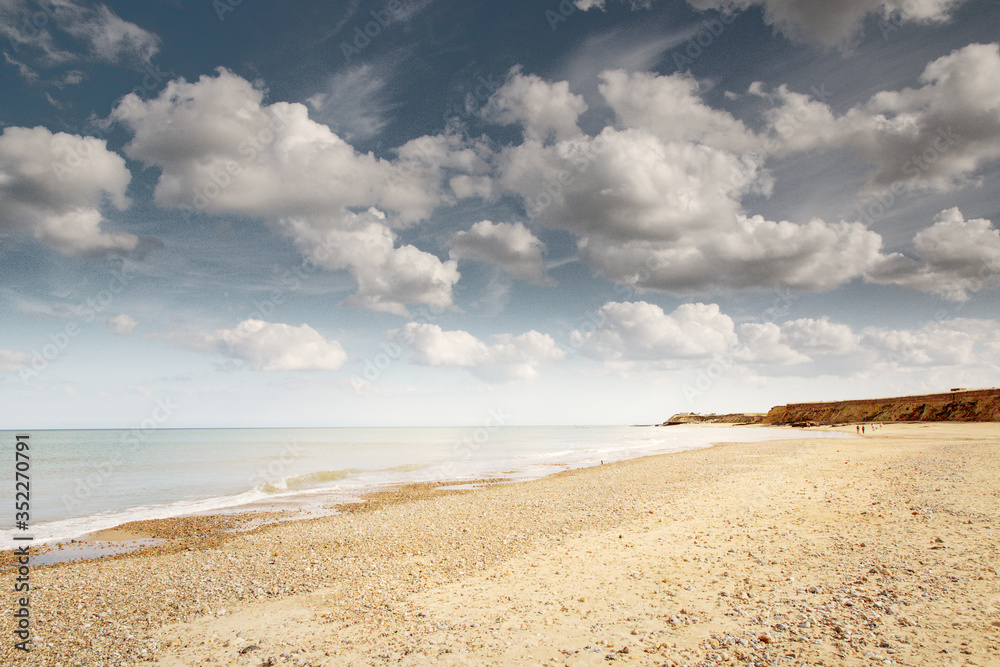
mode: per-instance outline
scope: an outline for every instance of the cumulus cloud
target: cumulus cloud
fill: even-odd
[[[951,329],[946,326],[934,326],[919,331],[872,329],[865,332],[862,338],[863,345],[876,353],[881,360],[908,366],[953,366],[969,364],[975,361],[973,350],[976,340],[967,333]]]
[[[109,319],[107,323],[108,330],[115,334],[126,335],[131,334],[135,328],[140,323],[132,317],[126,314],[118,314]]]
[[[771,105],[764,113],[766,128],[765,146],[770,154],[784,155],[793,152],[847,147],[876,168],[866,183],[869,195],[891,189],[896,194],[908,190],[947,191],[977,182],[975,174],[983,165],[1000,158],[1000,82],[994,74],[1000,67],[1000,44],[969,44],[928,63],[919,78],[921,86],[897,91],[882,91],[837,117],[825,102],[781,86],[767,93],[760,84],[751,85],[750,92],[767,100]]]
[[[875,259],[880,257],[882,238],[859,223],[828,223],[817,219],[803,225],[769,221],[760,216],[738,216],[729,224],[718,220],[714,227],[692,232],[674,241],[619,241],[596,236],[582,240],[580,244],[581,253],[594,268],[610,279],[635,288],[659,290],[681,295],[749,288],[783,287],[810,291],[829,290],[862,276]]]
[[[122,158],[106,148],[105,142],[96,138],[60,133],[53,134],[45,128],[7,127],[0,137],[0,231],[16,234],[27,234],[63,254],[90,257],[101,257],[113,252],[128,253],[138,248],[139,238],[129,233],[106,232],[101,229],[104,219],[100,209],[106,203],[123,210],[128,204],[125,192],[131,176]]]
[[[868,272],[868,279],[874,282],[897,284],[936,294],[953,301],[968,301],[968,294],[1000,283],[1000,230],[994,229],[991,222],[985,219],[965,220],[959,208],[951,208],[938,214],[933,225],[917,233],[912,243],[915,260],[895,252],[874,265]]]
[[[532,330],[520,335],[500,334],[492,336],[493,344],[487,344],[465,330],[445,331],[433,324],[410,322],[401,329],[390,331],[388,335],[390,339],[413,351],[413,359],[416,363],[433,366],[455,366],[464,367],[478,377],[489,382],[505,382],[517,380],[531,380],[538,376],[537,367],[542,364],[562,361],[566,355],[549,335]]]
[[[133,94],[124,97],[112,116],[127,125],[135,135],[125,149],[126,155],[163,169],[155,191],[156,202],[164,206],[188,206],[211,212],[269,216],[318,214],[353,206],[371,205],[377,197],[371,186],[386,181],[390,166],[368,154],[363,156],[325,126],[310,120],[304,105],[283,103],[262,106],[263,92],[235,74],[221,69],[215,77],[203,76],[194,84],[181,80],[170,81],[158,97],[143,101]]]
[[[767,187],[755,164],[728,152],[689,142],[663,142],[643,129],[622,129],[605,128],[598,136],[573,138],[548,146],[531,141],[505,150],[501,158],[501,183],[525,199],[528,214],[543,224],[581,234],[593,233],[616,239],[675,239],[719,220],[733,222],[740,209],[737,198],[742,194]]]
[[[734,350],[733,355],[734,359],[745,362],[779,365],[797,364],[811,361],[807,355],[793,348],[784,337],[782,327],[772,322],[748,322],[740,324],[737,328],[739,340],[739,347]]]
[[[627,73],[623,69],[601,72],[599,91],[614,111],[618,120],[627,127],[646,129],[663,142],[693,142],[714,148],[739,152],[750,150],[758,145],[759,139],[729,113],[711,108],[701,100],[699,83],[693,77],[683,74],[661,76],[648,72]]]
[[[133,94],[124,97],[111,116],[131,128],[134,136],[125,149],[126,155],[162,169],[154,195],[159,205],[195,208],[212,213],[234,213],[255,216],[326,216],[354,207],[378,206],[394,213],[394,224],[408,224],[427,217],[443,200],[442,180],[445,168],[480,167],[475,150],[463,145],[459,137],[420,137],[397,149],[401,159],[395,162],[360,153],[328,127],[309,118],[306,105],[280,102],[269,105],[263,103],[264,92],[230,71],[220,68],[215,76],[202,76],[193,84],[182,79],[169,82],[157,97],[143,101]]]
[[[502,124],[521,124],[528,140],[544,141],[550,138],[558,140],[569,138],[579,133],[577,122],[579,117],[588,108],[581,95],[572,94],[566,81],[550,83],[535,75],[523,75],[519,65],[510,70],[505,84],[492,95],[480,113],[487,120]]]
[[[347,269],[358,283],[358,291],[346,303],[376,310],[409,316],[406,304],[422,304],[437,308],[452,307],[452,288],[460,277],[455,260],[444,261],[411,245],[396,246],[396,235],[387,227],[384,213],[373,208],[361,214],[350,213],[324,218],[287,218],[278,222],[276,227],[292,238],[305,257],[318,265],[331,270]]]
[[[738,341],[732,319],[721,312],[718,305],[698,303],[683,304],[667,315],[659,305],[641,302],[609,302],[600,308],[595,319],[600,324],[592,330],[585,332],[578,330],[571,333],[571,342],[589,356],[609,361],[709,358],[726,353]]]
[[[305,105],[283,103],[263,104],[263,92],[233,73],[221,68],[215,76],[201,76],[197,82],[171,81],[158,97],[144,101],[129,95],[112,114],[135,133],[125,150],[127,155],[162,169],[154,196],[162,206],[193,207],[206,211],[270,218],[276,227],[293,239],[304,255],[330,270],[348,269],[358,282],[358,293],[348,301],[356,305],[406,315],[405,304],[452,305],[451,288],[459,277],[455,262],[442,260],[409,244],[397,248],[391,227],[407,225],[427,217],[439,204],[455,202],[442,185],[445,178],[463,175],[486,179],[488,149],[484,144],[452,135],[416,138],[397,148],[395,161],[360,153],[326,126],[309,118]]]
[[[297,327],[281,323],[272,323],[256,319],[247,319],[231,329],[225,329],[197,336],[194,340],[204,349],[218,353],[233,359],[245,361],[255,371],[339,370],[347,360],[347,356],[339,341],[326,339],[306,323]]]
[[[843,132],[854,149],[878,168],[870,183],[875,187],[885,187],[898,182],[922,189],[949,190],[964,184],[986,162],[1000,158],[1000,81],[995,75],[1000,68],[1000,45],[994,44],[971,44],[929,63],[920,76],[921,87],[876,93],[867,103],[848,112],[841,121]]]
[[[580,254],[600,275],[632,287],[689,295],[724,289],[780,286],[808,290],[831,289],[863,275],[867,266],[880,255],[881,238],[858,223],[829,223],[817,219],[801,224],[745,215],[740,201],[750,193],[769,195],[773,183],[760,158],[749,152],[763,141],[727,113],[712,109],[699,98],[697,83],[684,75],[662,76],[605,71],[601,90],[623,128],[607,127],[595,137],[578,135],[547,145],[532,139],[503,151],[500,158],[500,184],[525,199],[527,213],[536,222],[578,234]]]
[[[666,314],[659,306],[645,302],[610,302],[601,307],[593,319],[595,325],[586,331],[573,331],[570,340],[582,353],[615,368],[645,367],[674,368],[679,361],[692,368],[707,361],[738,373],[814,377],[819,375],[848,376],[889,368],[906,371],[935,368],[956,369],[1000,363],[1000,328],[994,320],[958,318],[933,322],[917,329],[896,329],[869,327],[857,331],[828,317],[794,319],[782,323],[746,321],[737,325],[715,304],[687,303]]]
[[[688,0],[689,4],[700,10],[715,9],[728,11],[746,9],[757,5],[764,10],[764,21],[792,40],[812,42],[829,47],[843,45],[858,33],[865,18],[874,15],[897,22],[934,23],[946,23],[950,18],[952,10],[965,0],[844,0],[837,2],[816,2],[812,0]]]
[[[846,354],[858,348],[858,336],[853,333],[849,326],[832,322],[826,315],[818,319],[810,318],[803,318],[785,322],[781,327],[781,339],[792,348],[800,352],[817,354],[827,353]]]
[[[578,133],[546,143],[528,133],[524,142],[499,153],[497,185],[521,197],[531,222],[576,233],[581,257],[603,277],[634,288],[660,290],[683,296],[733,289],[781,287],[811,291],[832,289],[856,279],[897,283],[955,298],[992,282],[995,270],[988,260],[993,237],[987,222],[963,223],[962,231],[984,242],[978,256],[959,249],[959,223],[938,227],[913,240],[920,261],[882,252],[883,239],[860,222],[812,220],[807,222],[774,221],[746,213],[742,202],[750,195],[769,195],[774,184],[765,164],[770,157],[818,149],[852,148],[877,167],[868,185],[941,190],[967,183],[981,165],[1000,154],[1000,83],[988,73],[1000,70],[1000,46],[971,45],[930,63],[921,77],[921,88],[883,93],[837,117],[825,102],[825,90],[806,95],[781,86],[769,92],[757,82],[748,91],[766,101],[761,129],[755,133],[727,112],[713,109],[701,99],[698,83],[685,74],[664,75],[604,71],[600,89],[617,122],[593,137]],[[956,235],[946,249],[933,250],[948,233]],[[975,266],[976,277],[956,265]]]
[[[470,230],[457,232],[449,239],[450,255],[453,259],[464,259],[488,262],[501,267],[512,277],[538,284],[551,284],[551,279],[547,276],[542,254],[546,249],[545,245],[526,228],[523,223],[493,223],[487,219],[473,225]]]
[[[867,327],[857,332],[847,325],[823,317],[795,319],[779,325],[754,325],[778,330],[779,334],[775,342],[786,354],[790,351],[799,357],[791,363],[813,362],[801,367],[803,375],[819,372],[834,375],[848,375],[889,366],[904,370],[935,367],[953,368],[1000,361],[1000,348],[996,347],[998,327],[995,321],[958,318],[933,322],[916,329],[891,329],[880,327]],[[744,325],[740,325],[741,347],[735,358],[748,362],[765,364],[773,360],[759,353],[758,342],[744,336]]]

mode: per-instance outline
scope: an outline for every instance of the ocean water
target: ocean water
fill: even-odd
[[[292,506],[305,512],[319,512],[331,503],[351,501],[367,491],[394,484],[433,481],[466,481],[485,478],[521,480],[541,477],[558,471],[650,455],[703,448],[720,441],[757,441],[786,438],[830,437],[835,434],[772,428],[736,428],[591,426],[585,427],[501,427],[488,420],[483,427],[413,428],[192,429],[166,429],[145,431],[93,430],[30,431],[30,515],[28,531],[14,531],[14,443],[16,432],[0,430],[0,451],[5,452],[10,501],[6,512],[0,511],[0,548],[11,548],[14,534],[34,536],[36,543],[68,539],[130,521],[202,513]]]

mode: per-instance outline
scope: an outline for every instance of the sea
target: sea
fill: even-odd
[[[441,482],[461,486],[484,480],[520,481],[538,478],[561,471],[646,456],[700,449],[718,442],[751,442],[787,438],[834,437],[839,434],[761,427],[708,428],[693,426],[502,426],[502,414],[478,427],[360,428],[153,429],[146,431],[80,430],[0,431],[0,450],[7,462],[8,511],[0,511],[0,549],[14,548],[14,536],[32,535],[35,544],[68,540],[131,521],[242,511],[293,509],[304,517],[332,512],[330,506],[356,501],[365,493],[404,483]],[[20,529],[15,523],[15,437],[28,434],[28,466],[19,466],[30,483],[29,518]]]

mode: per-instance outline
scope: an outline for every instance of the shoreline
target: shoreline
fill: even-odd
[[[106,527],[50,541],[35,541],[36,566],[47,566],[73,560],[86,560],[119,555],[148,548],[173,550],[180,540],[186,548],[188,540],[207,538],[210,531],[216,537],[226,532],[252,530],[262,524],[302,520],[341,513],[366,502],[372,497],[410,487],[432,486],[465,488],[494,483],[518,483],[525,480],[520,469],[511,469],[499,477],[494,476],[480,479],[456,478],[414,482],[390,482],[352,491],[346,495],[337,487],[325,491],[322,487],[306,490],[302,495],[257,499],[244,504],[179,514],[160,518],[126,520],[113,524],[105,522]],[[12,566],[16,554],[13,545],[0,549],[0,573]],[[546,477],[577,468],[576,463],[554,465],[558,469],[541,473],[536,471],[528,480]],[[710,428],[748,428],[747,424],[690,423],[700,431]],[[783,432],[790,427],[783,426],[765,426]],[[121,531],[133,534],[120,539],[114,538]],[[715,446],[715,441],[695,448]],[[652,454],[644,454],[635,458],[644,458]],[[198,502],[212,501],[212,497]],[[601,465],[594,463],[583,467]]]
[[[172,553],[144,553],[44,567],[32,572],[35,650],[46,664],[188,664],[208,658],[223,664],[255,666],[273,657],[276,664],[541,664],[598,665],[614,659],[643,665],[682,664],[724,656],[736,663],[864,664],[876,657],[899,664],[995,664],[1000,662],[1000,624],[993,626],[1000,594],[1000,557],[996,537],[1000,424],[895,424],[863,439],[812,439],[728,444],[560,472],[537,480],[438,493],[402,491],[340,515],[270,525]],[[11,645],[3,645],[0,654],[12,659]],[[0,626],[10,636],[9,617]]]

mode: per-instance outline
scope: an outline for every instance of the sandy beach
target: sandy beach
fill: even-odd
[[[378,496],[365,505],[335,517],[279,524],[240,534],[196,529],[163,547],[111,558],[36,568],[31,572],[34,649],[27,655],[15,650],[11,614],[3,614],[2,664],[61,665],[596,665],[617,662],[640,665],[780,664],[785,665],[1000,665],[1000,478],[1000,424],[891,424],[863,438],[731,444],[562,473],[531,482],[442,491],[420,486]],[[13,574],[7,571],[2,585],[10,591]]]

